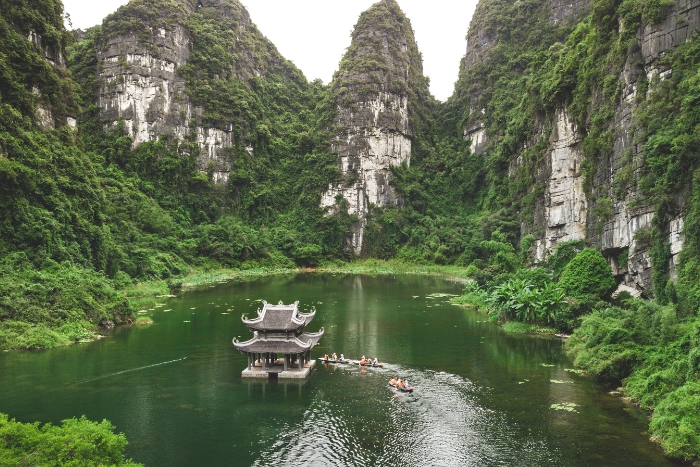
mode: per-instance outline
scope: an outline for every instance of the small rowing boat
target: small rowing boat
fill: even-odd
[[[409,388],[399,386],[398,384],[393,384],[389,383],[390,386],[396,389],[401,392],[412,393],[414,389],[412,386],[407,387]]]
[[[360,360],[352,360],[352,364],[354,365],[358,365],[368,367],[383,367],[384,364],[382,363],[376,363],[378,364],[370,363],[372,362],[362,364]]]
[[[347,364],[351,363],[351,360],[347,359],[340,361],[342,360],[327,359],[321,358],[319,358],[317,359],[325,363],[336,364]]]

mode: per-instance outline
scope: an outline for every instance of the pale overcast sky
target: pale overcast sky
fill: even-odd
[[[346,48],[350,45],[350,34],[361,12],[370,7],[376,0],[241,0],[250,13],[252,20],[266,37],[274,43],[282,55],[296,64],[304,73],[309,80],[319,78],[328,84]],[[436,98],[444,100],[452,94],[458,74],[460,61],[466,50],[466,34],[477,0],[397,0],[401,7],[411,21],[419,48],[423,55],[425,73],[431,79],[431,91]],[[105,16],[127,2],[127,0],[64,0],[65,9],[70,15],[73,27],[84,29],[100,23]]]

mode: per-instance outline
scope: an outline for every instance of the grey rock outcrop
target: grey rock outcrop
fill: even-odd
[[[557,243],[565,241],[582,239],[586,236],[588,203],[583,187],[583,179],[580,170],[583,159],[583,153],[577,146],[579,135],[576,129],[570,121],[567,109],[560,109],[555,113],[550,142],[550,156],[546,168],[548,175],[544,197],[538,205],[536,211],[535,224],[543,233],[535,244],[535,258],[541,262]]]
[[[591,0],[550,0],[550,10],[551,8],[550,22],[554,24],[565,22],[569,22],[576,18],[580,17],[589,12],[591,7]]]
[[[629,48],[625,65],[620,77],[621,91],[612,127],[615,133],[613,153],[597,160],[594,169],[592,191],[596,200],[590,200],[584,190],[581,169],[583,159],[580,132],[571,124],[566,107],[558,109],[546,127],[552,129],[549,141],[549,155],[538,176],[538,181],[544,183],[544,195],[536,202],[533,219],[522,223],[522,235],[532,234],[537,238],[533,250],[536,261],[542,261],[561,241],[584,240],[599,246],[618,278],[627,289],[642,293],[652,288],[652,274],[648,240],[654,214],[650,203],[644,199],[637,186],[642,166],[641,146],[635,138],[638,134],[633,117],[637,99],[637,84],[644,73],[649,82],[666,79],[674,70],[659,68],[658,60],[665,52],[687,40],[700,26],[700,0],[676,0],[675,5],[667,9],[658,24],[643,24],[637,33],[637,45]],[[464,64],[467,68],[488,57],[488,49],[496,39],[480,28],[483,18],[473,23]],[[567,23],[588,11],[591,6],[590,0],[550,0],[551,13],[550,24]],[[670,273],[674,278],[683,244],[683,223],[682,200],[677,200],[678,211],[668,224],[667,237],[671,252]],[[481,153],[490,139],[481,118],[473,118],[464,129],[464,139],[472,139],[472,152]],[[470,109],[470,115],[478,115],[479,109]]]
[[[187,63],[193,44],[193,40],[186,25],[186,18],[201,8],[214,8],[219,16],[232,23],[231,27],[240,37],[247,32],[259,35],[244,7],[236,0],[178,0],[173,2],[173,11],[179,11],[168,28],[150,25],[146,35],[131,30],[107,36],[98,51],[98,102],[101,118],[106,130],[115,129],[121,118],[125,132],[132,136],[135,146],[147,141],[157,140],[161,135],[173,135],[180,140],[190,138],[200,146],[198,165],[200,170],[212,174],[214,182],[223,184],[227,182],[232,163],[227,148],[235,145],[234,124],[226,121],[205,123],[202,118],[205,108],[193,105],[186,89],[186,82],[177,71]],[[250,76],[262,76],[250,59],[248,65],[234,71],[243,82]],[[120,11],[116,15],[137,15],[127,10]],[[239,141],[251,152],[252,148],[244,141]],[[241,50],[241,55],[247,57],[251,52]]]
[[[337,113],[332,126],[337,129],[332,148],[338,155],[342,182],[330,185],[320,204],[332,213],[339,209],[339,200],[344,199],[348,214],[358,217],[348,247],[357,255],[361,253],[366,217],[371,205],[380,206],[397,205],[398,197],[394,187],[389,183],[392,177],[391,167],[410,162],[412,138],[410,88],[418,85],[414,80],[423,80],[421,59],[416,46],[410,24],[394,0],[382,0],[361,15],[353,33],[353,40],[334,78],[333,86],[337,96]],[[388,22],[389,26],[378,21],[378,17]],[[365,67],[364,61],[375,62]]]
[[[76,126],[75,110],[72,106],[68,106],[66,115],[55,115],[49,103],[42,99],[42,93],[38,87],[33,87],[32,92],[40,98],[34,116],[37,123],[42,129],[49,130],[61,125],[68,125],[72,127]],[[42,36],[34,31],[29,31],[27,38],[41,53],[43,57],[51,66],[54,70],[66,68],[65,56],[63,50],[57,49],[44,43]]]

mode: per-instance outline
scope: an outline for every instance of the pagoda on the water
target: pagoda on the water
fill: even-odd
[[[257,309],[258,316],[253,319],[247,319],[246,315],[242,315],[242,320],[253,334],[253,338],[244,342],[240,342],[234,337],[233,344],[237,350],[248,357],[248,367],[241,373],[244,377],[267,378],[271,375],[275,375],[280,378],[305,378],[315,366],[315,362],[310,357],[310,351],[317,343],[324,333],[323,327],[319,332],[313,333],[304,332],[304,328],[311,322],[315,315],[315,310],[311,313],[300,313],[298,309],[298,301],[290,305],[284,305],[281,300],[277,305],[272,305],[263,300],[263,310]]]

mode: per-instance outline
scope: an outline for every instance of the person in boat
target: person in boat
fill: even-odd
[[[403,386],[401,386],[405,389],[410,389],[411,387],[407,380],[404,380],[403,382]]]
[[[339,360],[340,361],[342,362],[346,360],[345,359],[344,354],[341,353]]]
[[[403,383],[401,379],[399,377],[396,384],[397,387],[403,387]]]
[[[397,378],[395,377],[391,379],[389,383],[390,385],[395,386],[397,383]]]
[[[323,358],[324,360],[328,361],[329,359],[329,355],[327,354],[325,354]]]
[[[365,365],[367,362],[365,356],[363,356],[359,363],[361,364],[359,365]]]
[[[375,357],[372,363],[374,364],[372,365],[378,365],[379,363],[378,359],[379,358]]]

